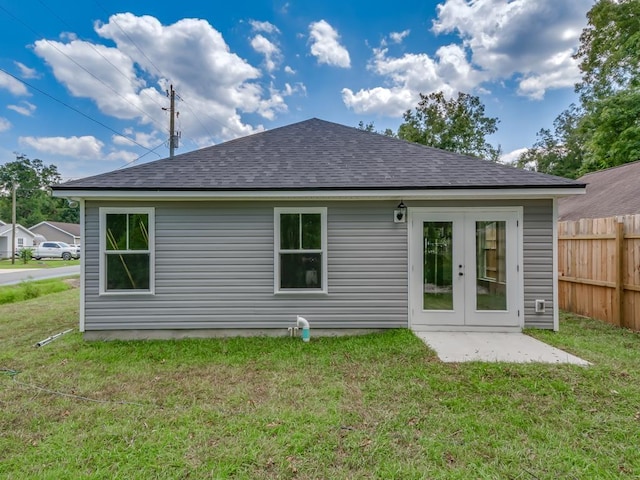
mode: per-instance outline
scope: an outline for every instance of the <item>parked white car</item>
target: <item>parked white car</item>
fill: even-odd
[[[32,257],[39,261],[42,258],[61,258],[64,260],[69,260],[73,258],[80,258],[80,252],[65,242],[50,242],[46,241],[33,248]]]

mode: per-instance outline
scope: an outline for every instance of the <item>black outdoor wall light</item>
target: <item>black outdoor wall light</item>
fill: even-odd
[[[407,206],[401,201],[398,205],[394,211],[394,222],[397,223],[405,223],[406,221]]]

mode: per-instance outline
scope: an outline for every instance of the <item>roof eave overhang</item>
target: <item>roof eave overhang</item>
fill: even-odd
[[[402,199],[406,200],[481,199],[502,199],[509,198],[518,199],[557,198],[586,193],[586,186],[578,184],[564,187],[531,187],[489,188],[454,188],[432,189],[383,189],[341,190],[214,190],[154,190],[90,189],[54,189],[53,196],[79,200],[161,200],[188,201],[203,200],[218,201],[229,200],[240,201],[263,200],[390,200]]]

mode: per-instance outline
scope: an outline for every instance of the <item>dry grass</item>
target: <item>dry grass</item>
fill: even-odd
[[[535,332],[539,336],[595,363],[590,369],[569,365],[443,364],[409,331],[399,330],[361,337],[314,339],[309,344],[285,338],[86,343],[76,331],[36,350],[33,343],[77,324],[77,289],[48,296],[46,303],[37,300],[0,307],[0,368],[6,369],[0,380],[0,478],[297,478],[459,478],[639,478],[640,456],[637,446],[640,418],[640,336],[591,321],[567,317],[562,322],[563,333]]]

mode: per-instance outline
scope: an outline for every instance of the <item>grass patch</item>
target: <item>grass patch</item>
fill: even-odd
[[[54,268],[71,266],[80,265],[80,259],[65,260],[59,259],[43,259],[39,260],[31,259],[28,263],[24,264],[22,260],[16,258],[14,264],[12,264],[10,259],[6,259],[0,260],[0,269],[33,269]]]
[[[42,296],[60,292],[70,289],[70,283],[60,278],[55,278],[35,281],[24,281],[18,284],[5,286],[0,286],[0,305],[24,301],[37,298]]]
[[[589,369],[572,365],[442,364],[424,344],[405,329],[361,337],[315,338],[308,344],[288,338],[118,342],[84,342],[77,331],[36,350],[33,343],[78,324],[78,290],[47,296],[47,302],[31,301],[0,307],[0,366],[5,374],[0,376],[0,478],[248,478],[372,478],[433,479],[502,478],[637,478],[640,474],[640,454],[636,441],[640,425],[640,335],[592,321],[563,315],[560,333],[533,331],[535,336],[595,363]]]

